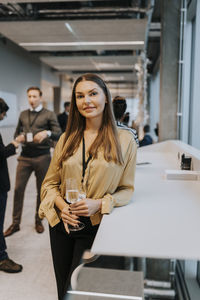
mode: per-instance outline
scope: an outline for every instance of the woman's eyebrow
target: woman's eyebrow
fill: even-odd
[[[97,88],[95,88],[93,89],[88,91],[88,93],[90,93],[95,90],[97,90]],[[83,94],[83,92],[81,92],[77,91],[76,94]]]

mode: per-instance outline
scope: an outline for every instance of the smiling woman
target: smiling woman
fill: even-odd
[[[58,296],[60,300],[62,299],[69,285],[72,272],[78,265],[84,251],[91,248],[94,239],[103,215],[111,213],[114,206],[121,206],[126,204],[130,201],[134,188],[134,178],[136,159],[136,153],[137,147],[132,134],[127,131],[117,129],[113,114],[110,94],[105,83],[99,76],[92,74],[85,74],[77,79],[73,88],[69,116],[66,131],[61,137],[57,144],[49,169],[43,183],[41,194],[42,200],[40,207],[40,216],[48,219],[50,226],[50,233],[51,247],[58,290]],[[70,204],[65,201],[66,195],[66,181],[70,178],[76,179],[78,191],[86,195],[80,201]],[[80,231],[69,231],[69,225],[76,226],[82,221],[86,226]]]
[[[106,101],[106,99],[102,89],[94,82],[90,81],[82,81],[77,85],[76,92],[76,104],[79,111],[83,116],[90,119],[91,118],[99,119],[100,124],[101,122],[102,116]]]

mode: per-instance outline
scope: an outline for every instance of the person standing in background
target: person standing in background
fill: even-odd
[[[22,266],[16,263],[8,257],[6,250],[6,244],[5,239],[3,233],[3,227],[5,215],[6,206],[7,202],[7,194],[10,189],[10,183],[7,162],[7,158],[12,155],[16,154],[16,150],[21,142],[23,142],[24,138],[23,136],[18,136],[10,143],[6,146],[4,146],[1,134],[0,135],[0,270],[9,273],[17,273],[22,271]],[[0,122],[4,119],[9,108],[5,101],[0,97]]]
[[[144,137],[140,142],[139,140],[139,145],[140,147],[145,146],[152,144],[153,144],[153,140],[149,133],[150,131],[150,127],[147,123],[147,125],[145,125],[143,131],[144,129]]]
[[[70,107],[70,102],[64,102],[64,112],[60,114],[57,116],[59,124],[61,128],[62,132],[65,132],[67,124],[68,118]]]
[[[38,214],[38,210],[40,203],[40,193],[41,185],[47,171],[51,159],[50,154],[51,140],[58,140],[61,134],[61,131],[55,113],[44,108],[42,104],[42,91],[37,87],[30,87],[27,91],[28,100],[31,108],[24,111],[20,114],[20,116],[14,137],[22,133],[24,134],[24,139],[22,147],[22,152],[18,158],[18,162],[16,174],[13,211],[13,221],[10,227],[4,232],[4,236],[7,237],[20,230],[21,217],[23,208],[24,194],[27,183],[33,171],[34,171],[36,178],[37,194],[35,220],[35,229],[37,233],[43,233],[44,228]]]
[[[122,129],[130,131],[133,135],[138,147],[139,147],[139,142],[137,132],[136,130],[131,128],[126,125],[123,124],[122,121],[124,119],[126,108],[127,110],[127,105],[125,97],[117,96],[113,98],[112,102],[113,106],[113,110],[116,121],[117,127],[122,128]]]

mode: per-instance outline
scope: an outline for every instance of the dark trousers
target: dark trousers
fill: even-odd
[[[50,238],[52,255],[57,285],[58,295],[58,299],[62,300],[70,284],[71,275],[75,268],[81,263],[81,259],[84,251],[91,248],[94,239],[99,226],[100,225],[92,226],[89,217],[80,217],[80,220],[86,224],[85,228],[79,231],[74,232],[70,232],[68,235],[65,230],[64,225],[62,221],[58,224],[52,228],[50,226]]]
[[[22,212],[23,208],[24,194],[27,183],[33,171],[34,171],[36,179],[37,194],[36,207],[35,220],[39,222],[40,219],[38,215],[38,211],[40,203],[40,195],[41,185],[48,169],[50,162],[51,158],[49,154],[45,154],[47,155],[43,155],[36,157],[29,158],[20,156],[18,159],[18,163],[17,167],[16,176],[14,196],[13,211],[13,224],[20,224],[21,220]]]
[[[0,261],[6,259],[8,256],[5,250],[6,250],[6,244],[5,239],[3,233],[3,226],[4,222],[5,214],[7,199],[7,192],[3,191],[0,191]]]

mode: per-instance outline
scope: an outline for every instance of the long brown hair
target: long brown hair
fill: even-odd
[[[77,149],[83,137],[86,123],[84,118],[79,112],[76,103],[76,88],[78,83],[82,81],[90,81],[94,82],[103,90],[106,100],[105,107],[103,113],[102,123],[99,129],[98,135],[90,147],[89,153],[93,158],[97,158],[98,149],[102,148],[104,153],[104,157],[106,161],[113,161],[119,164],[123,164],[123,160],[122,156],[121,147],[118,137],[117,129],[114,118],[110,93],[105,83],[100,77],[95,74],[88,73],[81,76],[75,81],[72,91],[70,110],[63,145],[63,150],[60,157],[58,161],[58,166],[61,167],[63,161],[69,158]]]

